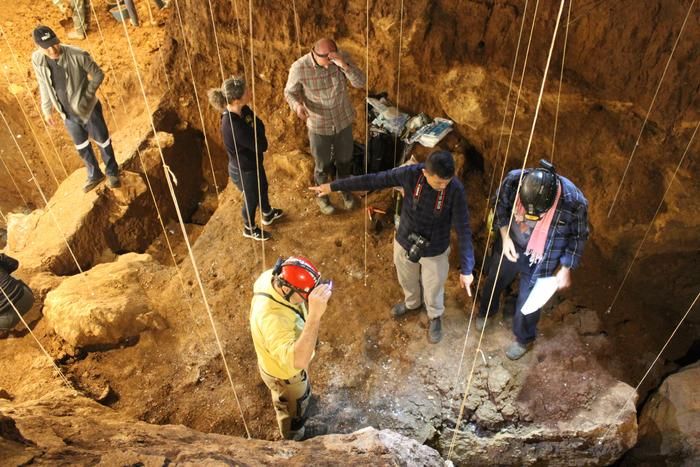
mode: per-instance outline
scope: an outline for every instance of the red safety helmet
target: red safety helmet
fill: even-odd
[[[290,257],[285,260],[279,258],[273,269],[273,274],[280,285],[288,287],[294,292],[298,293],[304,300],[308,300],[309,293],[318,285],[321,275],[317,268],[305,257],[297,256],[299,257]],[[289,299],[291,292],[285,299]]]

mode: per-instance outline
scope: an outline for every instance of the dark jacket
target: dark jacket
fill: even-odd
[[[438,209],[439,193],[433,189],[422,176],[423,163],[397,168],[382,172],[337,180],[331,183],[332,191],[364,191],[396,186],[402,186],[405,194],[402,207],[400,224],[396,237],[399,244],[408,251],[413,243],[408,239],[409,233],[417,233],[429,240],[430,244],[423,252],[423,256],[428,257],[440,255],[450,246],[450,230],[453,225],[456,229],[460,247],[460,273],[466,275],[471,274],[475,263],[474,258],[465,188],[457,177],[453,177],[445,190],[442,206]],[[420,181],[419,196],[415,196]]]
[[[221,124],[222,139],[226,148],[229,160],[229,174],[252,171],[256,171],[258,163],[262,165],[263,153],[267,150],[268,144],[265,133],[265,127],[262,121],[256,117],[248,106],[244,106],[241,112],[241,116],[227,110],[222,113]],[[257,159],[256,156],[256,129],[257,131]],[[253,123],[255,118],[255,128]]]
[[[23,295],[25,284],[20,280],[13,278],[10,274],[17,269],[19,265],[18,261],[0,252],[0,288],[4,293],[0,292],[0,313],[3,313],[7,311],[14,311],[6,299],[5,294],[9,297],[12,302],[16,302]]]
[[[582,192],[569,180],[563,176],[557,175],[562,188],[559,202],[548,234],[543,258],[539,263],[533,266],[533,272],[531,278],[531,286],[540,277],[552,276],[559,265],[574,269],[579,266],[580,262],[589,233],[587,213],[588,203]],[[500,228],[508,225],[512,211],[521,170],[513,170],[507,174],[499,189],[498,196],[498,204],[495,214],[495,227]]]

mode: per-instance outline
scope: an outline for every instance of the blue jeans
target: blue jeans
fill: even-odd
[[[482,291],[479,313],[481,317],[490,316],[499,310],[500,295],[515,279],[519,273],[519,290],[513,322],[513,332],[518,342],[525,345],[535,340],[537,335],[537,326],[540,316],[540,309],[528,315],[523,315],[521,310],[532,289],[530,282],[534,266],[529,265],[530,258],[516,244],[516,249],[519,255],[517,262],[511,262],[504,255],[497,279],[496,274],[501,253],[500,245],[494,249],[489,266],[489,273]],[[491,294],[493,288],[493,297],[490,309],[487,309]]]
[[[258,178],[257,170],[245,171],[239,173],[237,169],[229,169],[229,174],[234,184],[243,193],[243,206],[241,212],[245,226],[251,228],[255,225],[255,216],[259,201],[262,213],[269,213],[272,209],[269,202],[268,193],[268,183],[265,170],[262,164],[259,165],[260,177]],[[260,192],[258,194],[258,187]]]
[[[103,175],[96,158],[89,138],[91,137],[100,148],[102,159],[105,165],[105,171],[107,175],[118,175],[118,166],[116,160],[109,133],[103,116],[101,103],[98,100],[86,124],[73,116],[69,116],[64,122],[66,128],[81,158],[86,166],[89,180],[101,179]]]

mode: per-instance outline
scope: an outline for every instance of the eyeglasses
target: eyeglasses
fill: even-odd
[[[328,58],[330,53],[337,53],[337,50],[333,51],[331,51],[325,54],[321,54],[316,51],[314,50],[316,49],[312,49],[313,53],[318,57],[321,58]]]

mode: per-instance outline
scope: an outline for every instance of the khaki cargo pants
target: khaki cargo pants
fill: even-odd
[[[293,440],[300,440],[304,435],[304,424],[306,420],[305,414],[307,409],[311,394],[311,388],[306,371],[302,370],[299,374],[287,380],[282,380],[269,375],[259,368],[260,375],[264,383],[270,390],[280,432],[284,439]]]

